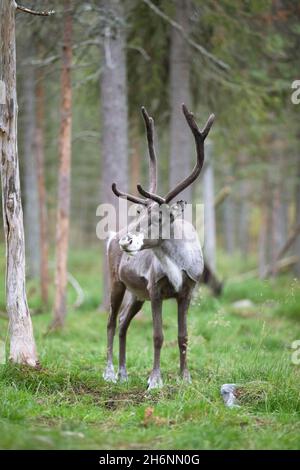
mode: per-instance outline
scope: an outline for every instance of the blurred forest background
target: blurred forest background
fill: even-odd
[[[144,104],[155,120],[159,154],[159,192],[163,194],[189,171],[195,160],[193,141],[181,112],[181,103],[185,102],[194,112],[201,125],[212,111],[217,118],[207,149],[207,160],[202,179],[194,185],[192,194],[184,194],[187,199],[205,202],[206,232],[206,256],[212,268],[216,269],[217,253],[242,260],[243,272],[252,269],[262,277],[276,274],[279,269],[286,268],[296,275],[300,274],[300,175],[300,152],[299,107],[291,102],[292,84],[299,74],[300,26],[300,5],[294,0],[243,1],[237,0],[154,0],[70,1],[64,15],[64,2],[40,0],[26,4],[40,10],[55,9],[55,14],[48,18],[17,13],[17,72],[19,115],[19,147],[28,276],[38,278],[45,267],[40,264],[41,246],[47,261],[48,243],[52,254],[55,242],[60,124],[63,112],[61,100],[62,53],[67,14],[73,30],[70,37],[72,106],[70,243],[72,248],[94,245],[101,248],[96,236],[96,208],[100,202],[118,203],[111,191],[111,183],[115,180],[120,188],[136,193],[136,184],[147,180],[147,163],[144,128],[140,113],[140,106]]]

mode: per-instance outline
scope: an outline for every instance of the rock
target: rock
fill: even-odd
[[[253,309],[255,306],[253,302],[251,300],[247,299],[243,299],[238,301],[237,301],[232,304],[232,305],[235,309],[240,310]]]
[[[237,398],[235,394],[237,389],[237,385],[235,384],[223,384],[220,391],[224,401],[225,406],[232,408],[240,406],[237,403]]]

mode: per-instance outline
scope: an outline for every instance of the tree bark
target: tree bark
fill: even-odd
[[[38,201],[38,196],[35,159],[34,156],[34,141],[36,124],[35,107],[35,77],[33,64],[29,64],[24,67],[24,79],[23,83],[24,103],[24,143],[23,147],[24,155],[24,194],[25,198],[24,213],[25,242],[27,265],[27,272],[30,277],[39,278],[40,251],[39,250],[39,225],[38,216],[39,212]],[[28,37],[26,47],[26,56],[31,59],[34,55],[34,50],[32,37]]]
[[[229,194],[225,200],[223,204],[222,211],[222,217],[224,237],[224,245],[226,253],[230,255],[234,253],[236,245],[236,202],[233,195]],[[233,167],[227,164],[224,173],[224,177],[225,181],[229,188],[232,187],[229,185],[233,184],[232,173],[233,175]]]
[[[27,302],[25,286],[25,252],[23,218],[21,199],[17,142],[17,116],[18,112],[16,86],[16,60],[15,37],[15,2],[11,0],[0,0],[1,32],[0,36],[1,52],[0,76],[2,93],[0,99],[0,140],[1,172],[4,230],[6,242],[6,301],[9,320],[10,342],[10,350],[9,357],[12,362],[33,366],[37,366],[38,362],[30,314]]]
[[[214,175],[212,161],[212,144],[210,140],[206,144],[205,160],[203,172],[203,191],[204,213],[204,252],[205,258],[209,266],[215,271],[216,263],[216,225],[215,221],[214,190]]]
[[[249,249],[249,220],[250,210],[249,197],[249,193],[248,189],[249,185],[244,177],[239,183],[239,188],[238,221],[237,232],[238,238],[238,246],[242,256],[247,257]]]
[[[285,168],[282,153],[281,142],[273,136],[272,141],[272,155],[271,159],[272,171],[270,175],[270,179],[272,182],[272,193],[271,208],[272,220],[271,243],[271,256],[270,263],[272,268],[271,271],[272,276],[275,276],[277,272],[276,265],[277,267],[276,261],[280,250],[286,241],[288,229],[288,213],[286,197],[287,197],[286,189],[284,183],[286,179],[285,176]]]
[[[119,0],[113,0],[110,2],[102,1],[105,16],[107,19],[107,23],[105,27],[105,33],[103,49],[103,70],[101,76],[102,133],[102,143],[101,147],[102,165],[102,181],[101,187],[102,195],[101,200],[114,206],[118,215],[118,198],[112,193],[111,186],[112,182],[116,182],[119,188],[123,190],[127,190],[128,173],[128,117],[127,94],[126,59],[126,37],[125,30],[123,26],[124,20],[123,2]],[[102,308],[107,309],[109,304],[109,278],[106,254],[106,250],[104,247],[103,252],[103,287]],[[112,31],[111,18],[114,18],[114,27]]]
[[[56,257],[55,290],[54,317],[52,328],[60,328],[64,325],[66,313],[67,273],[67,263],[69,239],[70,187],[71,151],[72,115],[72,97],[71,76],[72,54],[72,17],[70,11],[70,0],[64,1],[64,23],[62,61],[61,86],[61,118],[59,140],[59,163],[58,186],[58,202],[56,232]]]
[[[35,156],[38,192],[39,206],[39,232],[40,238],[39,242],[40,250],[40,273],[41,293],[42,301],[46,307],[48,303],[48,286],[49,282],[48,263],[48,241],[47,218],[47,200],[45,178],[44,157],[44,119],[45,115],[44,110],[44,79],[43,72],[38,68],[37,75],[37,79],[35,92],[36,94],[36,120],[35,143]]]
[[[297,178],[295,192],[295,202],[296,212],[295,216],[296,222],[295,220],[295,225],[299,225],[300,223],[300,154],[298,155],[297,170]],[[295,244],[295,255],[299,255],[300,251],[300,238],[299,236]],[[300,261],[296,264],[295,269],[295,273],[299,278],[300,276]]]
[[[141,180],[141,154],[142,156],[141,146],[139,138],[138,126],[135,120],[132,124],[131,143],[131,147],[130,170],[130,191],[133,195],[136,191],[136,187]]]
[[[177,29],[173,28],[171,35],[170,70],[170,106],[171,110],[170,131],[170,155],[169,182],[170,188],[174,187],[182,178],[190,173],[191,165],[191,157],[192,141],[190,131],[183,118],[181,107],[183,102],[189,109],[191,100],[190,93],[190,53],[189,46]],[[185,32],[188,34],[190,30],[190,22],[189,18],[190,10],[190,0],[175,0],[176,9],[175,16],[176,22],[181,25]],[[181,193],[181,197],[188,202],[191,202],[192,196],[192,189],[190,185],[186,190]]]

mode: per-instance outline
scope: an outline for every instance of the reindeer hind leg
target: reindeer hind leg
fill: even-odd
[[[110,382],[116,382],[116,376],[114,371],[113,360],[113,346],[114,338],[116,327],[116,321],[118,313],[122,303],[125,292],[125,287],[123,283],[119,282],[115,282],[111,287],[110,306],[110,312],[107,325],[107,363],[106,368],[103,374],[104,380]]]
[[[127,331],[131,322],[134,317],[141,309],[144,301],[139,300],[133,295],[129,300],[124,309],[120,317],[119,336],[119,368],[118,377],[120,381],[127,381],[128,377],[126,367],[126,341]]]

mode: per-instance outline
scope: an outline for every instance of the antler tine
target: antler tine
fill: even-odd
[[[204,142],[211,128],[215,118],[214,114],[211,114],[202,130],[200,130],[194,118],[193,113],[192,114],[183,103],[182,109],[187,122],[194,136],[195,140],[197,155],[197,161],[190,175],[183,180],[172,190],[165,196],[165,202],[168,203],[182,191],[195,181],[200,174],[204,161]]]
[[[147,201],[144,200],[144,199],[137,197],[134,196],[124,192],[119,191],[117,188],[116,183],[113,183],[112,186],[112,190],[117,197],[125,198],[134,203],[145,205],[147,205]]]
[[[145,124],[147,137],[149,156],[149,178],[150,182],[149,187],[149,192],[155,193],[157,186],[157,162],[155,149],[154,144],[154,122],[153,118],[149,116],[144,106],[141,109]]]
[[[157,162],[154,144],[154,123],[153,118],[149,116],[144,106],[141,109],[145,124],[146,129],[148,146],[149,154],[149,170],[150,180],[149,191],[144,190],[140,184],[137,185],[137,188],[140,194],[149,199],[153,200],[159,204],[165,204],[165,199],[155,193],[157,186]]]
[[[138,184],[137,187],[138,190],[141,195],[149,199],[151,199],[158,203],[160,205],[165,203],[166,202],[164,198],[149,191],[144,190],[140,184]]]

